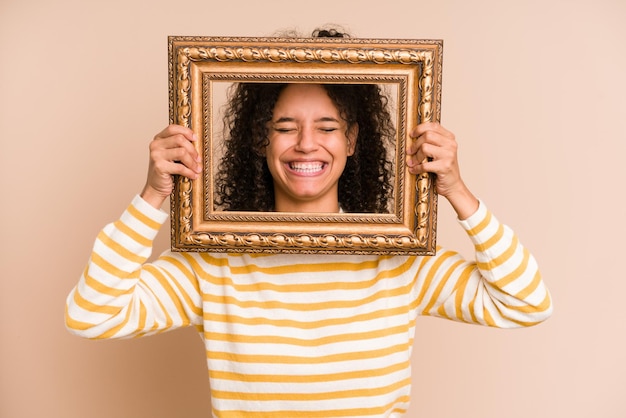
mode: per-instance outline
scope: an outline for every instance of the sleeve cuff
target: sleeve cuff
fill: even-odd
[[[484,221],[488,214],[488,210],[486,206],[482,200],[478,198],[479,205],[476,211],[469,217],[463,220],[457,219],[458,223],[467,231],[468,231],[474,228]]]
[[[136,195],[132,201],[132,205],[144,215],[153,221],[162,224],[166,221],[168,217],[168,213],[160,209],[155,208],[144,200],[140,195]]]

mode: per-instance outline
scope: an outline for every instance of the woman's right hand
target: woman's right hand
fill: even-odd
[[[196,179],[202,170],[201,158],[195,148],[194,144],[198,139],[192,130],[179,125],[170,125],[154,137],[150,144],[150,159],[146,184],[141,194],[142,198],[156,208],[160,208],[165,200],[170,196],[174,186],[173,175],[181,175],[191,179]]]

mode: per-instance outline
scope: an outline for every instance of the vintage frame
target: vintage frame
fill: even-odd
[[[411,176],[404,163],[404,151],[409,130],[420,122],[440,121],[442,52],[443,42],[439,40],[415,40],[328,38],[267,38],[170,36],[168,40],[169,64],[169,122],[192,128],[201,140],[196,143],[197,150],[204,159],[204,175],[195,181],[178,176],[171,198],[171,246],[174,251],[219,252],[395,254],[431,255],[435,253],[436,235],[437,198],[432,175]],[[213,112],[212,84],[216,81],[354,83],[390,83],[398,89],[396,138],[395,199],[393,213],[385,214],[315,214],[213,211],[213,183],[211,151],[215,139],[211,128]]]

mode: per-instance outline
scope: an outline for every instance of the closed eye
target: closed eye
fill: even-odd
[[[274,131],[281,133],[287,133],[296,131],[296,129],[294,128],[280,128],[274,127]]]

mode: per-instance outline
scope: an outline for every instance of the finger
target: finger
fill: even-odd
[[[437,123],[424,123],[419,125],[411,132],[409,141],[407,141],[406,154],[411,155],[416,154],[423,146],[426,143],[442,146],[449,141],[454,141],[454,135],[442,127]]]
[[[187,136],[181,133],[175,133],[175,134],[163,137],[157,135],[150,145],[150,152],[153,159],[158,157],[170,159],[170,161],[180,161],[184,155],[190,155],[197,165],[201,163],[201,158],[194,144],[190,142]],[[173,150],[173,152],[166,154],[161,153],[162,150]],[[190,163],[186,164],[191,167]]]
[[[439,144],[434,144],[431,142],[423,142],[420,148],[416,154],[416,158],[421,162],[428,160],[432,161],[432,160],[444,158],[445,154],[445,149]]]
[[[410,156],[414,155],[418,152],[419,148],[419,144],[418,144],[417,140],[408,140],[407,143],[406,150],[405,150],[407,155]]]
[[[405,150],[407,155],[415,155],[420,149],[425,140],[426,139],[421,136],[419,137],[410,137],[408,141],[407,140],[406,150]]]
[[[197,162],[202,161],[198,154],[195,146],[191,144],[198,141],[198,137],[191,129],[178,125],[170,125],[160,133],[156,135],[153,141],[155,147],[161,146],[167,148],[171,148],[182,147],[192,154]]]
[[[415,162],[414,161],[412,165],[408,163],[407,164],[409,173],[417,175],[418,174],[420,174],[428,172],[427,166],[425,165],[429,162],[425,161],[423,162]]]
[[[200,160],[198,152],[195,146],[184,137],[181,135],[177,135],[165,138],[158,141],[154,144],[155,149],[159,149],[178,150],[177,152],[191,155],[194,159],[199,162]]]
[[[411,155],[407,155],[406,163],[410,167],[414,167],[422,164],[429,161],[440,160],[445,158],[446,154],[445,150],[438,146],[433,145],[428,143],[422,143],[417,152]]]
[[[409,167],[409,172],[412,174],[432,173],[440,176],[445,170],[446,164],[439,160],[425,159],[420,162]]]
[[[189,128],[185,127],[181,125],[171,124],[164,129],[156,135],[154,139],[161,138],[165,138],[178,135],[181,135],[191,142],[194,142],[198,140],[198,138],[194,131]]]
[[[162,172],[165,174],[174,175],[178,175],[186,177],[192,180],[196,180],[199,176],[199,172],[182,163],[167,161],[163,162],[161,167],[164,171]]]
[[[151,153],[151,157],[155,164],[160,164],[161,162],[168,163],[173,163],[179,166],[181,165],[196,173],[200,173],[202,170],[202,166],[195,148],[190,150],[182,146],[177,147],[167,148],[157,148]],[[168,172],[168,174],[181,174],[177,172]],[[170,167],[168,164],[166,167]]]
[[[165,189],[171,187],[172,181],[172,176],[178,175],[186,177],[193,180],[197,179],[199,176],[199,172],[189,167],[184,164],[166,159],[160,158],[153,161],[151,165],[151,169],[149,173],[149,183],[154,185],[155,189]]]
[[[436,122],[427,122],[417,125],[411,132],[410,137],[417,138],[424,134],[424,133],[429,132],[437,133],[441,135],[449,137],[454,135],[452,133]]]

